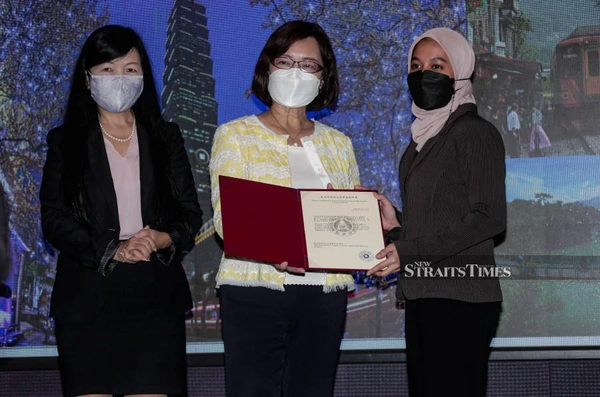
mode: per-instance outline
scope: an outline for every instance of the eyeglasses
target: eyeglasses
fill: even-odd
[[[285,56],[280,56],[282,57],[277,57],[271,60],[271,64],[276,67],[280,69],[289,69],[293,68],[295,64],[298,64],[301,71],[308,73],[317,73],[325,68],[317,63],[317,62],[309,60],[295,61],[289,57]]]

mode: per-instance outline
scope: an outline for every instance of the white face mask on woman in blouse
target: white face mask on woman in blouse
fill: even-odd
[[[120,113],[131,108],[140,96],[143,90],[143,76],[121,75],[90,75],[90,86],[91,96],[98,105],[109,112]]]
[[[307,106],[318,96],[319,92],[320,80],[314,74],[303,72],[298,68],[292,68],[290,69],[279,69],[272,72],[269,76],[268,90],[271,97],[274,101],[284,106],[291,108],[297,108]]]

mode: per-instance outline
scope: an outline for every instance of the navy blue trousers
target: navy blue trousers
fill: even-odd
[[[322,286],[308,286],[286,285],[285,292],[258,287],[223,286],[219,288],[225,357],[226,387],[228,397],[328,397],[332,395],[340,345],[344,330],[347,299],[347,290],[324,293]]]

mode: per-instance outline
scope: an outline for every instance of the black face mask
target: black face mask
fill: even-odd
[[[454,85],[455,80],[444,74],[428,70],[424,71],[416,71],[408,74],[407,81],[412,98],[417,107],[426,110],[431,110],[441,108],[448,104],[455,92]]]

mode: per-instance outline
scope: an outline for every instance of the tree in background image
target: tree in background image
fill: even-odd
[[[538,55],[536,47],[527,42],[527,34],[532,31],[530,19],[521,11],[519,10],[512,21],[514,28],[514,58],[517,59],[536,61]]]
[[[273,30],[285,22],[298,19],[319,23],[327,33],[332,41],[338,64],[341,89],[341,94],[337,109],[326,121],[351,137],[361,172],[361,179],[365,185],[379,190],[399,205],[399,191],[397,169],[401,155],[410,140],[411,102],[405,80],[408,68],[407,56],[411,43],[425,30],[435,27],[447,27],[464,32],[466,25],[466,15],[464,2],[456,0],[401,0],[377,1],[349,0],[314,1],[300,0],[250,0],[251,6],[262,6],[272,8],[263,25],[265,29]]]
[[[481,18],[483,14],[488,21],[486,37],[488,45],[498,41],[503,41],[510,40],[512,49],[508,51],[506,56],[510,58],[536,61],[539,54],[536,46],[527,42],[527,34],[532,31],[531,21],[523,11],[518,9],[516,2],[506,3],[501,0],[466,0],[466,9],[470,19],[478,13]],[[495,29],[491,28],[492,20],[499,18]],[[501,33],[499,31],[504,32],[504,38],[494,36]],[[495,52],[493,48],[487,48],[487,51]],[[483,34],[483,26],[479,32]],[[479,18],[478,23],[483,23]]]
[[[79,51],[86,37],[95,29],[108,21],[107,12],[98,0],[62,0],[48,1],[26,0],[3,0],[0,5],[0,169],[12,191],[11,213],[12,226],[30,250],[29,257],[21,266],[16,295],[21,294],[21,288],[27,291],[27,298],[21,303],[35,306],[34,285],[24,285],[27,274],[34,280],[32,269],[41,266],[50,267],[50,260],[41,234],[38,192],[45,155],[45,137],[48,130],[60,124],[69,91],[71,74]]]
[[[512,280],[508,279],[501,282],[504,299],[498,335],[500,337],[534,337],[557,336],[570,336],[581,332],[578,327],[582,321],[581,317],[572,322],[564,320],[565,315],[572,307],[572,303],[567,300],[561,290],[562,283],[569,283],[573,281],[533,280]],[[596,322],[585,319],[584,322],[592,324]]]
[[[545,193],[536,193],[533,200],[516,199],[508,203],[508,224],[506,241],[496,249],[496,254],[507,255],[559,255],[572,247],[588,247],[585,249],[593,249],[597,235],[600,222],[600,210],[592,206],[577,202],[565,203],[561,201],[552,201],[552,196]]]

